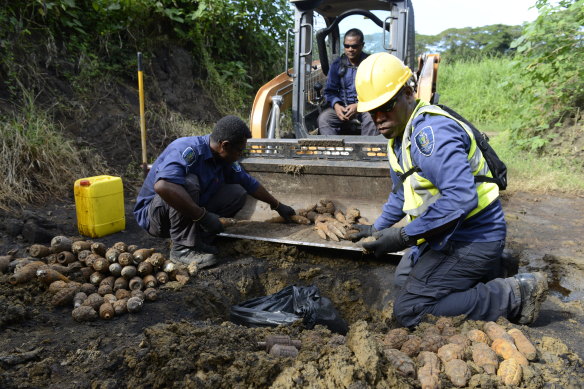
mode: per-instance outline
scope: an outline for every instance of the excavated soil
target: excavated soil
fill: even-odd
[[[0,388],[58,387],[63,388],[181,387],[204,388],[320,387],[337,388],[395,387],[415,388],[421,385],[414,375],[402,373],[391,360],[384,344],[384,335],[397,325],[392,317],[392,276],[396,262],[395,257],[377,261],[362,254],[312,249],[224,238],[220,242],[222,262],[215,267],[199,271],[184,285],[172,282],[159,289],[158,300],[145,303],[142,312],[86,323],[75,322],[71,316],[71,308],[53,308],[46,287],[36,280],[20,285],[10,285],[7,275],[0,275]],[[520,328],[536,346],[538,357],[523,370],[522,388],[580,388],[584,380],[583,309],[584,261],[580,240],[584,230],[582,220],[571,217],[584,212],[584,198],[516,193],[504,197],[509,230],[508,250],[520,263],[520,271],[545,271],[550,279],[551,291],[544,303],[539,319],[530,327],[518,327],[502,319],[498,322],[506,328]],[[249,328],[229,322],[230,307],[248,299],[274,293],[289,285],[317,285],[323,297],[328,297],[350,326],[347,335],[336,334],[321,325],[309,329],[302,322],[274,328]],[[71,201],[3,216],[1,226],[0,255],[18,247],[20,256],[31,242],[46,243],[55,235],[76,236],[75,210]],[[95,240],[110,245],[119,241],[168,252],[168,242],[150,237],[137,227],[130,215],[132,200],[126,203],[127,227],[125,231]],[[302,342],[297,357],[282,357],[270,354],[257,344],[270,335],[287,335]],[[497,378],[468,362],[472,376],[465,387],[489,388],[504,387]],[[482,327],[483,323],[458,319],[454,321],[455,333]],[[409,333],[426,339],[433,318]],[[443,371],[439,377],[444,388],[453,386]]]

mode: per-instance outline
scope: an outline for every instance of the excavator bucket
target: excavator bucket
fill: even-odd
[[[381,137],[327,137],[300,139],[248,139],[247,156],[240,162],[245,170],[260,181],[278,200],[298,210],[310,208],[324,199],[331,200],[339,211],[345,212],[352,207],[358,209],[364,222],[372,223],[380,213],[382,205],[387,199],[392,187],[386,153],[386,141]],[[265,203],[256,200],[250,196],[244,208],[234,217],[245,222],[238,222],[227,228],[222,235],[229,237],[347,250],[362,251],[361,246],[348,240],[335,241],[331,239],[323,239],[316,233],[314,224],[304,225],[289,223],[274,223],[265,221],[278,215]]]

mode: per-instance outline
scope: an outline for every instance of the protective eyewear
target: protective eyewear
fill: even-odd
[[[360,43],[358,44],[344,44],[344,48],[348,49],[349,48],[356,49],[360,48],[363,44],[364,43]]]
[[[379,107],[375,108],[370,111],[370,113],[372,116],[379,112],[388,113],[392,111],[395,107],[400,96],[404,89],[401,89],[394,97],[394,98]]]

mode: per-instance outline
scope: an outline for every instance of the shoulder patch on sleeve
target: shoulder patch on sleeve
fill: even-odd
[[[190,166],[195,163],[197,159],[197,155],[193,149],[193,148],[189,146],[182,152],[182,156],[183,158],[186,162],[188,166]]]
[[[242,171],[241,167],[238,162],[233,162],[232,165],[232,169],[236,172],[238,173]]]
[[[427,157],[431,155],[433,151],[435,142],[433,130],[431,126],[427,126],[421,129],[415,137],[415,143],[417,147],[421,154]]]

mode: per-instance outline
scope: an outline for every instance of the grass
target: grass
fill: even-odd
[[[526,100],[521,98],[516,86],[523,82],[517,72],[512,69],[512,60],[507,58],[487,58],[480,61],[471,61],[451,63],[444,61],[439,67],[438,91],[440,95],[440,103],[451,107],[464,116],[481,130],[488,133],[491,138],[491,143],[508,168],[508,192],[521,191],[544,193],[555,191],[571,194],[581,193],[584,189],[584,171],[567,158],[560,156],[542,156],[541,153],[525,151],[513,145],[509,130],[513,128],[521,128],[520,118],[523,111],[533,108],[528,106]]]

